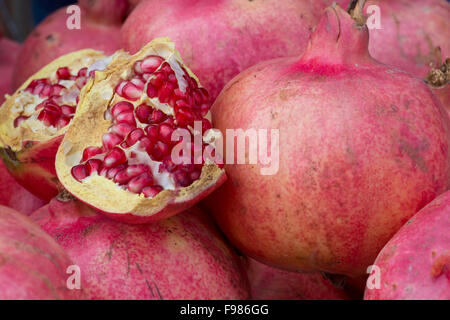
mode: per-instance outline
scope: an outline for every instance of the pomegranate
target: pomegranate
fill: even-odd
[[[169,37],[175,42],[186,62],[201,81],[214,100],[225,84],[233,77],[245,69],[261,61],[278,57],[298,55],[304,51],[311,31],[318,21],[321,12],[331,0],[308,1],[304,0],[267,0],[263,1],[233,0],[212,1],[208,0],[171,0],[165,1],[148,0],[140,2],[126,20],[121,30],[122,46],[130,52],[135,52],[152,39],[158,37]]]
[[[216,128],[225,133],[226,129],[241,129],[241,143],[245,134],[251,137],[251,130],[269,130],[265,136],[259,135],[258,149],[267,151],[252,164],[236,164],[235,155],[226,154],[226,169],[229,181],[208,199],[205,206],[213,212],[218,223],[228,237],[244,254],[267,264],[290,270],[317,270],[356,277],[363,274],[392,235],[415,213],[438,195],[449,189],[450,180],[450,119],[426,84],[404,72],[376,62],[368,53],[368,32],[363,20],[361,2],[353,4],[351,11],[354,19],[338,6],[329,6],[313,34],[307,50],[301,58],[288,58],[271,60],[255,66],[236,77],[226,86],[211,109]],[[249,152],[241,154],[250,158],[257,145],[250,140]],[[225,145],[231,149],[235,138],[226,134]],[[270,150],[271,158],[265,154]]]
[[[13,72],[14,64],[21,46],[17,43],[4,37],[0,33],[0,74],[2,75],[0,81],[0,103],[1,105],[4,101],[5,94],[10,94],[12,89],[11,80]]]
[[[34,222],[14,210],[0,206],[0,295],[0,300],[31,300],[78,299],[83,297],[83,291],[78,289],[69,289],[67,285],[70,275],[66,273],[69,266],[73,265],[72,261],[60,246]]]
[[[251,291],[251,295],[254,300],[343,300],[348,298],[344,290],[336,287],[327,279],[321,274],[317,272],[311,273],[300,273],[287,271],[270,267],[250,258],[247,260],[247,272],[250,284]]]
[[[82,49],[93,49],[101,51],[107,54],[111,54],[119,48],[117,37],[119,30],[119,25],[111,25],[103,24],[92,19],[82,9],[80,16],[80,29],[69,29],[68,24],[75,22],[78,16],[71,11],[67,14],[67,8],[61,8],[53,13],[40,23],[27,38],[19,54],[13,76],[13,83],[14,89],[18,88],[25,80],[58,57]]]
[[[226,177],[224,170],[213,161],[219,157],[211,148],[210,139],[214,139],[209,110],[210,106],[208,93],[199,83],[196,77],[183,63],[172,42],[165,37],[151,42],[135,55],[131,56],[124,52],[118,53],[117,57],[104,72],[97,71],[93,84],[81,97],[76,116],[56,155],[56,168],[58,177],[65,188],[77,198],[112,217],[132,223],[142,223],[162,219],[182,211],[199,201],[225,181]],[[177,134],[185,134],[180,142]]]
[[[5,102],[0,109],[0,153],[8,169],[20,184],[40,198],[48,201],[59,193],[60,187],[56,174],[54,161],[56,152],[69,123],[74,115],[78,101],[78,97],[82,88],[97,69],[104,68],[111,58],[106,58],[99,52],[91,50],[82,50],[61,57],[45,67],[29,79],[10,97]]]
[[[22,186],[18,184],[10,174],[1,160],[0,161],[0,205],[7,206],[16,210],[24,214],[28,215],[45,204],[45,202],[37,198],[26,190]]]
[[[90,299],[243,299],[248,298],[247,280],[235,254],[222,237],[209,217],[196,208],[192,208],[181,214],[157,223],[144,225],[135,225],[116,222],[96,213],[93,209],[80,202],[62,196],[53,200],[46,206],[33,213],[31,217],[59,242],[81,269],[82,287]]]
[[[431,65],[438,69],[441,64],[441,54],[444,58],[450,56],[450,29],[448,25],[450,18],[450,4],[444,0],[367,0],[365,7],[366,12],[371,14],[371,24],[369,42],[369,51],[372,56],[379,61],[407,71],[420,78],[425,78]],[[434,91],[448,110],[450,109],[450,87],[441,84]],[[376,5],[380,11],[366,10]],[[378,18],[381,25],[372,24]],[[443,52],[436,54],[437,49]]]
[[[379,254],[374,263],[379,269],[380,283],[380,288],[366,288],[365,299],[372,300],[417,300],[421,299],[432,300],[450,300],[450,191],[447,191],[421,210],[402,227],[386,245]],[[372,283],[370,278],[368,284]]]
[[[90,20],[104,24],[121,24],[124,20],[128,12],[129,8],[129,4],[128,0],[77,0],[80,7],[84,9]]]

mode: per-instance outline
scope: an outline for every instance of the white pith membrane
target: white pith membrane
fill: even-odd
[[[2,147],[9,147],[16,152],[21,150],[25,141],[46,141],[65,132],[75,113],[79,94],[85,84],[94,71],[104,69],[112,59],[106,57],[100,52],[92,50],[82,50],[61,57],[46,66],[24,83],[12,96],[7,98],[0,110],[0,143]]]
[[[83,201],[105,212],[120,213],[132,213],[136,215],[150,215],[158,212],[170,204],[182,203],[194,198],[224,178],[224,171],[208,159],[200,163],[195,164],[191,153],[191,164],[174,165],[171,161],[171,149],[179,143],[171,141],[171,132],[178,128],[186,128],[191,135],[191,143],[194,143],[193,132],[193,121],[198,120],[203,127],[203,133],[211,127],[209,110],[210,102],[206,90],[200,87],[198,80],[183,63],[173,44],[168,39],[162,38],[154,40],[132,56],[120,51],[104,72],[96,72],[94,80],[82,94],[76,116],[57,153],[56,166],[58,177],[63,185],[74,195]],[[200,148],[204,149],[208,138],[205,134]],[[90,129],[91,134],[82,134]]]

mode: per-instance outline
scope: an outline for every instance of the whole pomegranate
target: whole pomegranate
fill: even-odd
[[[365,299],[372,300],[416,300],[420,299],[433,300],[450,300],[450,191],[447,191],[426,206],[410,219],[394,236],[381,251],[373,264],[379,268],[380,287],[366,288]],[[377,284],[374,280],[371,284]]]
[[[82,50],[62,56],[43,68],[26,81],[0,108],[0,155],[9,171],[21,185],[41,199],[48,201],[59,193],[61,187],[56,176],[55,161],[55,155],[62,138],[75,114],[81,91],[89,79],[93,77],[96,70],[104,69],[112,59],[104,57],[102,53],[91,50]]]
[[[229,239],[245,254],[267,264],[291,270],[316,270],[353,276],[363,275],[380,250],[398,229],[415,213],[438,195],[449,189],[450,179],[450,119],[425,83],[404,72],[379,63],[370,56],[368,50],[368,30],[364,24],[360,0],[351,9],[353,18],[338,6],[329,6],[313,34],[307,50],[301,58],[288,58],[272,60],[252,67],[235,78],[226,86],[212,107],[213,119],[216,127],[225,135],[227,129],[238,129],[238,157],[256,160],[249,164],[237,164],[228,150],[233,150],[234,135],[226,134],[225,141],[227,162],[225,167],[229,181],[209,198],[206,204]],[[249,139],[249,148],[245,149],[245,134]]]
[[[28,215],[45,204],[45,202],[36,197],[29,192],[16,182],[14,178],[10,174],[2,161],[0,159],[0,205],[7,206],[16,210],[24,214]]]
[[[133,53],[155,37],[170,37],[176,44],[187,64],[199,78],[214,100],[225,84],[233,77],[245,69],[259,62],[272,58],[299,55],[305,50],[310,32],[318,21],[321,12],[331,0],[306,1],[302,0],[253,0],[222,0],[218,1],[202,0],[146,0],[140,2],[128,17],[121,30],[122,44],[125,49]]]
[[[397,67],[423,79],[427,76],[430,66],[440,67],[443,60],[450,56],[450,29],[448,25],[450,18],[450,3],[444,0],[367,0],[365,6],[365,12],[371,15],[368,21],[371,26],[369,32],[369,51],[372,57],[381,62]],[[448,110],[450,110],[450,87],[440,83],[434,91]]]
[[[84,9],[90,20],[100,23],[105,24],[117,25],[121,24],[124,20],[129,10],[130,5],[128,0],[77,0],[80,7]]]
[[[0,206],[0,300],[31,300],[78,299],[83,297],[83,291],[78,289],[69,289],[67,285],[70,276],[67,272],[67,268],[74,264],[60,246],[34,222],[20,213],[6,207]]]
[[[75,22],[78,17],[72,10],[69,14],[66,7],[54,12],[38,25],[26,39],[17,59],[13,77],[13,85],[15,89],[22,85],[29,77],[48,64],[60,56],[79,50],[88,48],[102,51],[106,54],[110,54],[116,51],[119,47],[118,39],[117,35],[121,24],[108,24],[100,22],[93,18],[83,10],[80,10],[80,29],[70,29],[66,24]]]
[[[327,279],[323,275],[318,272],[310,273],[303,273],[291,272],[271,267],[258,262],[249,258],[246,265],[247,273],[249,279],[252,299],[257,300],[344,300],[348,298],[344,290],[336,287]]]
[[[1,76],[0,81],[0,103],[1,105],[4,101],[5,94],[10,94],[12,91],[12,86],[11,81],[13,74],[14,65],[17,58],[18,53],[21,47],[20,44],[8,39],[0,34],[0,72]]]
[[[157,223],[144,225],[133,225],[116,222],[96,213],[87,206],[77,201],[60,198],[52,200],[50,204],[33,213],[31,217],[58,241],[80,268],[83,288],[89,299],[147,299],[151,300],[174,299],[248,299],[247,280],[240,265],[239,260],[231,248],[226,243],[210,218],[198,209],[192,208],[184,213]]]
[[[114,218],[131,223],[143,223],[160,220],[176,214],[192,206],[212,192],[226,180],[226,175],[210,142],[212,127],[208,92],[201,85],[196,77],[183,62],[173,43],[166,38],[152,40],[135,55],[119,52],[105,70],[96,72],[94,81],[87,85],[81,96],[76,115],[57,152],[55,165],[58,178],[65,189],[82,201]]]

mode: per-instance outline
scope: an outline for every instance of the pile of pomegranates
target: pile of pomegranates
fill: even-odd
[[[450,4],[443,0],[323,0],[317,1],[295,0],[196,0],[79,0],[77,4],[56,10],[34,29],[21,46],[0,33],[0,157],[0,299],[129,300],[247,300],[450,299],[450,69]]]

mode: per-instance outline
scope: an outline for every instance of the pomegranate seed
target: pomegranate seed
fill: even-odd
[[[66,80],[70,79],[71,73],[70,75],[70,71],[68,67],[62,67],[58,69],[56,73],[59,80]]]
[[[38,116],[38,120],[42,121],[46,126],[54,126],[59,118],[60,117],[60,113],[54,111],[49,108],[45,107],[39,114]]]
[[[142,77],[145,82],[147,82],[150,78],[152,75],[153,74],[143,74]]]
[[[61,115],[61,117],[56,121],[55,125],[57,129],[60,129],[66,126],[70,123],[71,117],[65,116],[66,115]]]
[[[174,88],[174,95],[179,98],[181,98],[181,99],[186,97],[186,92],[182,92],[180,88],[176,88],[175,90]]]
[[[172,94],[175,87],[172,83],[168,82],[165,82],[161,87],[158,92],[158,99],[159,99],[161,103],[167,103],[169,100]]]
[[[146,187],[142,189],[142,193],[143,193],[145,197],[149,198],[153,198],[163,190],[163,189],[161,186],[157,185],[155,186]]]
[[[35,95],[40,95],[40,94],[46,86],[46,84],[40,83],[38,84],[37,84],[35,88],[34,88],[32,93]]]
[[[45,85],[41,91],[39,95],[42,98],[49,97],[52,91],[52,86],[50,85]]]
[[[127,158],[123,150],[117,147],[115,147],[107,154],[104,160],[104,166],[108,168],[114,167],[127,162]]]
[[[135,127],[130,125],[126,123],[117,123],[111,127],[111,132],[115,133],[117,135],[122,138],[125,138],[131,131],[135,129]]]
[[[156,142],[151,151],[151,155],[152,159],[156,161],[160,161],[166,156],[170,154],[170,150],[169,146],[165,144],[161,141],[157,141],[159,142]]]
[[[77,76],[80,77],[86,77],[87,75],[88,68],[86,67],[83,68],[78,71],[78,72]]]
[[[181,127],[187,127],[188,125],[192,125],[192,123],[195,119],[195,118],[192,112],[187,108],[180,108],[179,107],[178,112],[175,117],[176,120],[178,125]]]
[[[153,147],[153,142],[147,137],[143,137],[139,142],[138,149],[141,150],[146,151],[148,154],[150,149],[151,150]]]
[[[97,70],[91,70],[89,73],[88,77],[91,78],[95,78],[95,71]]]
[[[162,86],[162,85],[167,79],[165,74],[161,72],[156,72],[152,78],[150,80],[150,84],[155,87],[158,88]]]
[[[123,112],[117,115],[116,119],[115,119],[117,123],[125,123],[130,125],[131,126],[136,127],[136,121],[134,115],[135,114],[131,111],[125,111],[127,112]]]
[[[174,73],[170,73],[167,78],[169,82],[174,83],[172,84],[177,84],[177,79]]]
[[[189,178],[188,174],[182,171],[178,171],[174,173],[174,179],[177,184],[178,185],[182,187],[186,187],[191,184],[191,180]]]
[[[200,170],[196,170],[192,172],[189,175],[189,177],[191,181],[195,181],[199,179],[201,175],[201,171]]]
[[[131,177],[127,174],[126,169],[124,169],[116,174],[113,179],[115,180],[113,181],[121,185],[126,184],[133,178]]]
[[[141,61],[137,61],[134,65],[134,72],[139,75],[142,75],[144,73],[142,69],[141,63],[143,62]]]
[[[14,127],[16,127],[20,126],[20,124],[28,119],[30,117],[24,116],[21,116],[17,117],[14,121]]]
[[[159,127],[155,125],[150,125],[146,127],[145,130],[149,139],[153,142],[157,142],[159,139]]]
[[[207,90],[203,88],[199,88],[195,90],[194,90],[193,94],[194,100],[196,105],[200,105],[204,103],[208,103],[209,101],[209,96]]]
[[[133,83],[129,82],[126,84],[125,84],[122,90],[123,97],[129,100],[134,101],[138,100],[141,95],[142,95],[142,90],[141,90],[134,85]]]
[[[168,172],[172,173],[173,172],[177,169],[177,165],[174,164],[170,156],[166,156],[163,160],[163,165],[162,163],[163,169],[164,169]]]
[[[174,130],[173,127],[168,124],[167,124],[164,123],[159,126],[159,136],[162,141],[169,144],[172,144],[172,142],[171,138]]]
[[[103,146],[106,151],[110,150],[123,141],[120,137],[115,134],[111,133],[107,133],[103,135],[102,140]]]
[[[150,169],[147,165],[141,164],[137,164],[139,165],[131,165],[127,167],[126,172],[130,177],[135,177],[142,174],[147,172],[150,173]]]
[[[111,110],[111,113],[113,117],[117,117],[120,113],[134,110],[134,105],[129,102],[125,101],[121,101],[114,105]]]
[[[161,71],[167,74],[169,74],[173,72],[172,68],[170,66],[167,62],[164,62],[160,70]]]
[[[145,82],[141,79],[137,77],[135,78],[133,78],[130,82],[136,86],[139,90],[143,90],[145,86]]]
[[[51,93],[53,95],[59,95],[63,89],[67,89],[63,86],[58,84],[54,84],[56,85],[53,85]]]
[[[208,104],[202,104],[200,107],[201,111],[201,115],[202,117],[206,116],[209,111],[210,107],[210,105]]]
[[[132,179],[128,184],[128,190],[133,193],[140,194],[143,188],[149,186],[153,183],[153,179],[151,175],[148,173],[144,173]]]
[[[129,82],[125,81],[120,82],[117,86],[116,85],[115,91],[119,96],[123,96],[123,87]]]
[[[83,162],[99,154],[101,154],[103,153],[103,149],[99,147],[92,146],[90,147],[86,147],[88,148],[84,149],[82,159]]]
[[[88,176],[88,173],[84,165],[76,165],[78,166],[74,166],[71,170],[72,175],[76,180],[80,182]]]
[[[160,110],[155,109],[152,113],[150,119],[149,117],[149,122],[152,124],[158,124],[162,122],[167,119],[167,116]]]
[[[113,180],[117,174],[125,169],[127,167],[123,164],[118,166],[117,166],[108,170],[106,174],[106,178]]]
[[[102,161],[99,159],[91,159],[87,161],[85,166],[88,173],[88,175],[92,175],[94,173],[98,173],[102,165]]]
[[[190,108],[190,105],[184,100],[177,100],[174,107],[175,108],[175,112],[177,112],[178,109],[183,107],[186,108]]]
[[[152,73],[156,71],[160,66],[163,61],[164,60],[160,57],[156,56],[149,56],[142,61],[140,66],[143,72],[146,73]]]
[[[208,130],[212,128],[212,126],[211,122],[207,119],[203,118],[205,119],[202,119],[202,132],[204,133]]]
[[[126,139],[126,143],[127,147],[130,147],[137,143],[141,138],[145,136],[145,134],[143,130],[139,128],[130,132]]]
[[[139,106],[138,106],[135,111],[136,116],[141,123],[149,123],[149,118],[152,113],[153,108],[147,105],[143,104]]]
[[[61,111],[63,115],[70,116],[74,115],[76,111],[76,108],[68,105],[62,105],[61,107]]]
[[[147,96],[150,98],[155,98],[157,95],[157,91],[156,87],[150,84],[148,84],[147,89]]]

